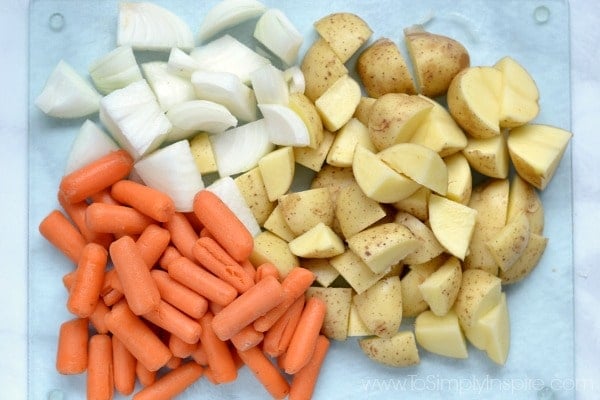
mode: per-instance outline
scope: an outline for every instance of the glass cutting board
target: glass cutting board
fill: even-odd
[[[355,338],[333,343],[322,370],[314,399],[359,399],[418,398],[505,399],[574,398],[574,372],[571,153],[568,149],[551,183],[542,194],[546,215],[545,234],[550,238],[548,247],[538,267],[524,282],[506,288],[510,312],[512,343],[506,366],[497,366],[482,352],[470,346],[468,360],[456,360],[433,355],[420,348],[421,364],[410,368],[390,368],[372,362],[361,353]],[[59,376],[54,367],[58,329],[61,323],[71,317],[64,306],[67,298],[61,279],[73,266],[40,236],[37,228],[42,218],[59,205],[55,197],[70,145],[84,119],[57,121],[45,116],[32,104],[54,66],[63,58],[84,76],[91,62],[111,50],[116,44],[117,1],[32,0],[30,8],[29,135],[29,314],[29,398],[33,400],[48,399],[80,399],[84,396],[85,376]],[[475,0],[453,1],[438,0],[328,1],[314,1],[264,1],[269,5],[283,9],[305,37],[302,53],[316,37],[311,23],[329,13],[339,11],[355,12],[368,22],[374,32],[373,39],[386,35],[402,45],[402,28],[427,21],[426,29],[456,38],[470,51],[472,65],[492,65],[504,55],[511,55],[529,70],[539,86],[541,111],[536,121],[570,129],[569,42],[568,3],[560,0],[510,1]],[[250,399],[269,398],[268,394],[246,369],[242,369],[238,380],[232,384],[213,386],[203,378],[178,398],[184,399]],[[216,1],[157,1],[186,20],[195,33],[205,12]],[[231,32],[236,35],[253,27],[250,22]],[[348,62],[353,71],[354,58]],[[409,328],[412,321],[403,323]]]

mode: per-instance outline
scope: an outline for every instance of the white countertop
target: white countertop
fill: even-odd
[[[2,145],[0,149],[0,201],[3,218],[0,245],[0,253],[5,257],[0,268],[0,355],[0,376],[1,398],[14,400],[24,398],[27,381],[27,114],[27,0],[5,0],[0,3],[0,48],[3,54],[0,78],[0,134]],[[597,236],[600,223],[598,208],[600,201],[600,179],[595,175],[600,169],[600,157],[596,153],[600,147],[600,136],[597,132],[600,121],[600,30],[597,25],[600,20],[600,8],[596,0],[571,0],[571,40],[572,130],[574,134],[572,143],[574,214],[574,255],[576,383],[580,389],[576,391],[578,399],[590,400],[600,398],[600,289],[600,271],[596,264],[599,253]]]

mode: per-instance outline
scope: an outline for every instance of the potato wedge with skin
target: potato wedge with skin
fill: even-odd
[[[448,172],[448,188],[446,196],[449,199],[465,205],[469,203],[472,191],[472,182],[473,180],[470,166],[467,160],[463,154],[459,152],[445,158],[444,161],[446,164]]]
[[[292,147],[286,146],[275,150],[262,157],[258,162],[258,166],[269,200],[273,202],[277,200],[282,195],[288,192],[291,186],[294,177],[295,169],[295,163],[293,149]]]
[[[377,150],[371,141],[368,128],[357,119],[351,118],[336,134],[332,145],[326,159],[326,163],[339,167],[351,167],[353,160],[355,147],[359,144],[373,152]]]
[[[444,247],[440,244],[431,230],[427,225],[411,214],[404,212],[398,212],[395,217],[394,222],[404,225],[409,229],[420,243],[418,248],[413,252],[407,255],[402,261],[406,264],[419,264],[427,262],[433,259],[445,251]]]
[[[331,227],[335,215],[334,206],[329,189],[325,188],[318,188],[316,189],[308,189],[303,191],[290,193],[279,197],[278,201],[285,220],[291,231],[298,235],[308,231],[320,222]]]
[[[501,294],[501,279],[485,271],[478,269],[463,270],[462,281],[460,289],[454,305],[454,309],[459,319],[461,326],[466,329],[470,327],[482,316],[490,310],[499,302]]]
[[[268,218],[275,207],[276,203],[270,200],[259,167],[256,167],[238,176],[234,180],[241,193],[257,221],[259,225],[262,225]]]
[[[520,281],[532,272],[539,262],[547,246],[548,238],[545,237],[532,232],[530,235],[528,243],[520,258],[511,266],[511,268],[505,271],[499,270],[499,276],[504,284],[512,284]]]
[[[419,285],[427,278],[419,272],[414,270],[410,270],[406,275],[402,277],[401,282],[403,317],[415,317],[429,308],[428,304],[425,301],[419,289]]]
[[[298,236],[289,243],[290,251],[295,255],[299,257],[310,258],[329,258],[343,253],[345,249],[344,243],[330,227],[321,222],[309,230]]]
[[[363,123],[364,125],[368,126],[371,110],[373,105],[377,99],[370,97],[362,96],[353,116]]]
[[[322,121],[314,104],[307,96],[302,93],[293,93],[289,95],[288,106],[290,108],[300,117],[306,126],[309,134],[310,140],[308,147],[316,150],[322,142],[324,133]]]
[[[406,367],[418,364],[420,360],[414,335],[412,331],[400,331],[390,338],[370,337],[359,340],[359,344],[364,353],[371,359],[382,364],[394,367]]]
[[[501,97],[500,118],[500,127],[512,128],[526,124],[535,118],[539,112],[539,92],[536,83],[526,69],[522,66],[512,57],[506,56],[499,60],[493,67],[501,71],[503,80]]]
[[[429,198],[431,191],[427,188],[422,186],[411,195],[405,198],[394,203],[393,206],[400,211],[404,211],[413,215],[422,221],[428,221],[428,208]]]
[[[530,232],[540,235],[543,233],[544,223],[544,208],[536,189],[530,184],[524,180],[516,173],[511,180],[508,203],[507,220],[511,219],[520,212],[524,212],[529,220]]]
[[[289,249],[288,242],[268,231],[264,231],[254,237],[254,247],[249,259],[253,265],[258,266],[269,261],[278,269],[280,278],[284,279],[292,269],[300,265],[299,260]]]
[[[362,293],[377,282],[385,275],[387,271],[380,273],[374,273],[352,250],[348,249],[340,255],[331,258],[329,262],[352,287],[355,291],[358,294]]]
[[[293,147],[295,162],[315,172],[319,172],[323,166],[330,148],[336,135],[328,131],[324,130],[323,133],[323,137],[318,148],[314,149],[309,147]]]
[[[300,259],[300,266],[307,269],[311,270],[315,276],[315,281],[319,284],[324,287],[328,287],[337,279],[340,274],[336,269],[331,266],[328,259],[322,259],[312,258],[306,259]]]
[[[344,238],[348,238],[372,225],[386,216],[386,212],[378,202],[366,196],[357,184],[355,183],[340,189],[338,194],[336,203],[335,214]]]
[[[520,213],[515,216],[493,237],[486,243],[490,252],[501,270],[509,270],[512,266],[521,256],[527,246],[530,235],[529,221],[525,213]]]
[[[380,38],[367,47],[359,56],[357,62],[356,69],[369,97],[378,98],[387,93],[400,93],[415,94],[417,93],[414,82],[406,61],[396,44],[388,38]]]
[[[326,129],[333,132],[339,129],[351,119],[361,99],[361,89],[358,83],[348,75],[343,75],[337,80],[320,96],[315,101],[316,108]]]
[[[339,191],[346,186],[356,183],[353,172],[351,168],[336,167],[328,164],[326,164],[315,176],[312,181],[310,187],[311,189],[320,188],[328,188],[330,191],[331,198],[334,203],[336,202]]]
[[[349,318],[353,292],[351,288],[332,288],[310,287],[306,292],[306,298],[317,297],[323,300],[327,307],[321,331],[328,338],[340,341],[346,340],[348,334]]]
[[[388,277],[380,280],[365,291],[354,296],[353,301],[359,314],[360,318],[371,332],[380,337],[391,337],[397,332],[401,322],[402,316],[402,304],[401,285],[399,277]]]
[[[503,179],[508,177],[509,169],[509,156],[505,135],[501,134],[490,138],[482,139],[469,138],[466,146],[462,152],[468,161],[470,166],[476,171],[488,177]]]
[[[199,133],[190,140],[190,149],[197,167],[201,174],[207,174],[219,171],[218,170],[208,133]]]
[[[430,311],[425,311],[418,315],[415,321],[415,335],[417,343],[426,350],[433,353],[448,357],[457,358],[468,358],[468,352],[465,337],[461,329],[456,313],[451,310],[443,316],[439,316]]]
[[[281,211],[281,206],[277,204],[267,219],[263,222],[263,228],[269,231],[283,239],[288,242],[294,239],[296,236],[293,231],[289,228]]]
[[[351,305],[348,323],[348,330],[347,337],[365,336],[369,336],[373,334],[361,319],[356,308],[356,304],[352,301]]]
[[[305,79],[305,90],[304,94],[313,102],[319,97],[339,78],[348,74],[348,70],[344,64],[335,53],[324,39],[319,38],[311,45],[305,54],[300,67]]]
[[[330,46],[339,59],[344,63],[370,38],[373,32],[367,23],[362,18],[355,14],[346,12],[340,12],[327,15],[313,23],[314,27],[319,34]]]
[[[431,229],[441,245],[445,247],[448,252],[461,260],[465,258],[473,233],[477,217],[477,211],[469,207],[440,196],[432,194],[429,201],[429,221]]]
[[[419,289],[424,300],[428,305],[431,311],[438,316],[443,316],[452,308],[457,296],[461,285],[462,275],[462,267],[460,262],[456,257],[451,257],[419,285]]]

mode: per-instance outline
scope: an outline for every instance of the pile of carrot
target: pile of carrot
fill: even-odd
[[[127,178],[133,167],[133,160],[124,150],[117,150],[63,177],[59,188],[58,199],[62,209],[54,209],[39,225],[39,232],[72,262],[74,269],[62,278],[68,292],[66,307],[74,317],[60,325],[56,358],[56,370],[64,375],[87,373],[87,399],[112,399],[115,392],[141,400],[171,399],[203,377],[215,384],[231,382],[237,378],[239,368],[246,365],[273,398],[310,399],[329,346],[329,340],[320,333],[326,310],[324,302],[317,298],[306,299],[304,294],[315,278],[311,271],[297,266],[284,277],[273,264],[254,265],[248,260],[253,248],[253,237],[232,211],[212,192],[203,189],[195,196],[193,213],[177,212],[169,196]]]

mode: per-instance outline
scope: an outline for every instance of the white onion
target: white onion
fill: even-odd
[[[142,64],[142,70],[148,83],[152,89],[162,110],[167,111],[175,105],[187,101],[192,100],[196,98],[193,87],[189,79],[184,78],[171,72],[166,62],[155,61]]]
[[[78,133],[71,146],[65,169],[65,174],[68,174],[102,157],[111,152],[120,149],[114,140],[95,123],[90,120],[86,120],[82,125]]]
[[[118,89],[122,88],[133,82],[143,79],[141,72],[132,49],[130,46],[121,46],[114,49],[102,57],[96,60],[89,66],[88,70],[93,81],[97,89],[102,93],[106,94]]]
[[[299,116],[292,110],[286,106],[275,104],[261,104],[259,107],[264,117],[266,127],[271,142],[277,145],[302,147],[310,145],[310,136],[307,127]]]
[[[229,128],[237,125],[237,120],[225,106],[206,100],[192,100],[172,106],[166,114],[173,126],[167,140],[174,141],[186,139],[200,131],[213,134],[222,132]]]
[[[251,73],[251,82],[258,104],[278,104],[287,105],[289,102],[289,92],[287,83],[284,77],[284,72],[270,64],[262,67],[256,70]]]
[[[207,187],[206,189],[217,195],[239,219],[253,236],[257,235],[262,231],[257,221],[234,180],[230,177],[224,177],[217,180]]]
[[[303,42],[303,36],[280,9],[268,9],[257,21],[254,33],[254,37],[275,55],[288,65],[295,64],[299,50]]]
[[[172,48],[167,62],[169,71],[184,78],[190,79],[193,72],[199,69],[199,63],[193,58],[182,50],[177,48]]]
[[[259,16],[266,10],[266,6],[262,3],[256,0],[222,0],[214,6],[206,13],[200,26],[199,35],[200,41],[205,41],[219,32],[248,20]]]
[[[304,94],[305,90],[305,78],[303,73],[299,66],[295,65],[290,67],[284,71],[284,77],[288,85],[289,93],[300,93]]]

